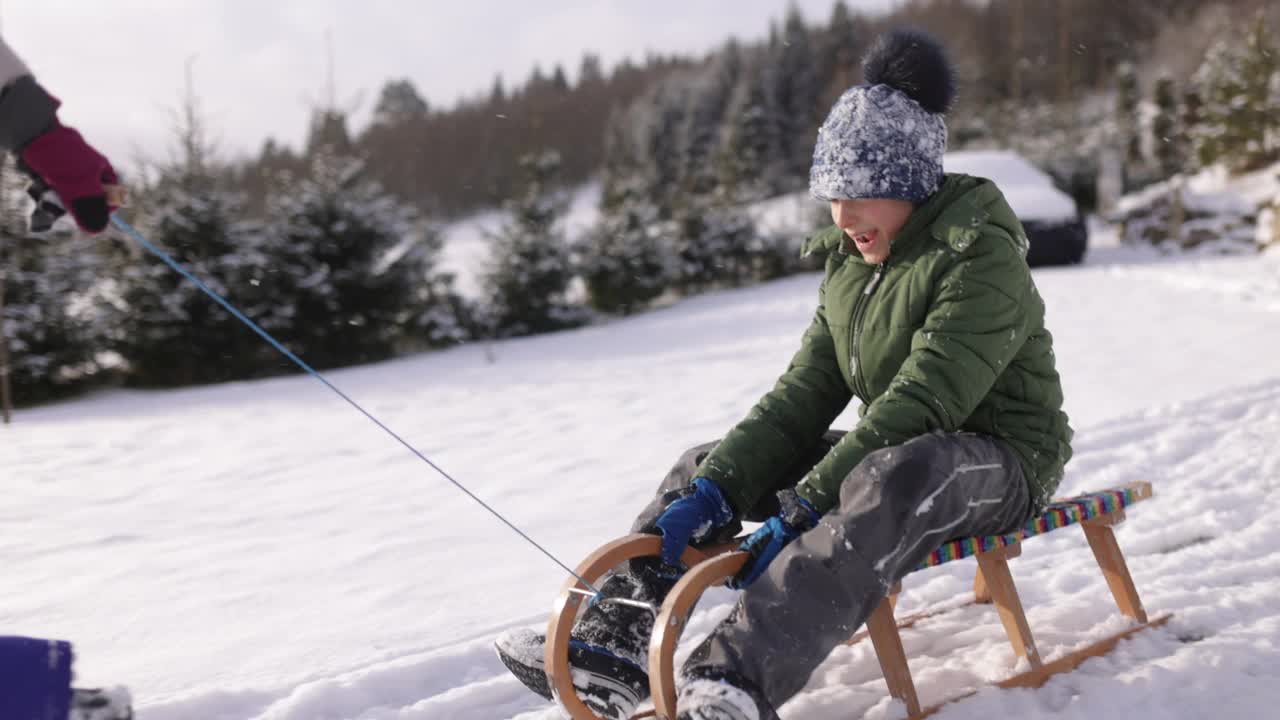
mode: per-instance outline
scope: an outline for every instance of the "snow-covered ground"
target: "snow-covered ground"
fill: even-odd
[[[500,628],[542,625],[564,573],[314,380],[297,377],[166,392],[114,392],[21,413],[1,434],[0,632],[63,637],[77,642],[80,684],[127,683],[136,691],[141,720],[550,719],[555,712],[504,672],[488,646]],[[1280,256],[1168,256],[1115,246],[1096,237],[1086,265],[1034,273],[1047,305],[1077,441],[1064,493],[1150,479],[1157,498],[1138,506],[1118,532],[1148,609],[1176,617],[1037,691],[985,691],[938,714],[938,718],[1272,718],[1280,694],[1280,457]],[[681,450],[730,428],[782,370],[812,312],[818,275],[804,275],[752,288],[708,294],[644,315],[581,330],[493,344],[474,346],[331,373],[330,379],[570,565],[624,529]],[[1042,653],[1050,658],[1123,626],[1080,533],[1070,530],[1033,540],[1013,566]],[[969,608],[936,618],[904,633],[918,688],[926,704],[1013,673],[1012,654],[991,611]],[[891,718],[904,712],[887,697],[874,656],[866,643],[834,654],[782,714],[787,719]],[[954,600],[969,590],[973,560],[911,575],[899,606],[905,611]],[[698,637],[726,612],[734,595],[720,589],[696,613],[690,637]]]

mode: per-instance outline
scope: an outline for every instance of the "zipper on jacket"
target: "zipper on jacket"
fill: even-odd
[[[869,400],[869,394],[864,381],[858,349],[861,338],[861,328],[869,298],[878,286],[887,267],[887,260],[878,265],[875,272],[856,301],[851,321],[851,352],[853,367],[853,375],[855,390],[861,399],[865,402]]]

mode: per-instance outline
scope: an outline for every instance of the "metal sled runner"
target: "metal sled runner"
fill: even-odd
[[[1016,656],[1026,659],[1031,669],[994,684],[1000,688],[1038,687],[1054,675],[1072,670],[1088,659],[1109,653],[1118,642],[1142,630],[1166,624],[1171,614],[1148,618],[1112,529],[1124,520],[1126,507],[1152,496],[1151,483],[1141,482],[1054,502],[1045,512],[1022,528],[1009,534],[953,540],[936,549],[917,570],[976,555],[977,565],[972,603],[995,605]],[[1059,658],[1045,661],[1038,652],[1007,562],[1020,554],[1022,541],[1070,525],[1081,526],[1120,612],[1132,620],[1131,627]],[[682,559],[690,569],[671,590],[658,613],[649,647],[648,667],[654,710],[636,716],[672,720],[676,717],[675,646],[697,601],[707,588],[724,582],[741,568],[747,556],[730,545],[707,550],[687,549]],[[894,613],[899,583],[868,618],[865,630],[853,635],[850,644],[870,636],[891,695],[904,703],[911,720],[927,717],[946,704],[976,693],[972,690],[925,709],[920,706],[899,632],[936,613],[926,612],[895,620]],[[571,680],[568,651],[571,629],[584,600],[592,595],[577,578],[570,578],[562,589],[549,621],[544,659],[548,680],[561,704],[574,720],[600,720],[578,697]],[[617,565],[634,558],[658,555],[661,538],[649,535],[631,535],[608,543],[589,555],[576,570],[581,579],[594,584]]]

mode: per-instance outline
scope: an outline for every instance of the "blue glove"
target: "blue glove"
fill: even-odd
[[[739,551],[747,552],[750,556],[742,568],[729,582],[729,586],[739,590],[745,588],[755,581],[785,546],[818,523],[820,515],[810,503],[796,494],[793,490],[787,489],[777,494],[781,507],[780,514],[770,518],[741,544]]]
[[[680,558],[689,542],[705,541],[717,530],[732,521],[734,517],[733,510],[717,485],[707,477],[694,478],[685,495],[670,504],[656,520],[654,525],[662,532],[661,560],[668,565],[680,568]]]

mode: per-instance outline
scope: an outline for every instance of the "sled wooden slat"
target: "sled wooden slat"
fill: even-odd
[[[1082,523],[1085,535],[1121,612],[1127,616],[1141,623],[1147,622],[1147,615],[1128,570],[1126,562],[1117,542],[1112,527],[1125,519],[1122,511]]]
[[[1104,656],[1116,647],[1118,643],[1145,629],[1163,626],[1171,619],[1172,614],[1166,613],[1149,622],[1128,628],[1120,632],[1053,661],[1043,666],[996,683],[997,686],[1005,689],[1041,687],[1053,675],[1074,669],[1088,659]]]
[[[1041,658],[1034,642],[1029,625],[1008,566],[1005,548],[981,553],[977,557],[978,565],[1015,653],[1021,657],[1025,657],[1034,669],[1042,666]]]
[[[903,700],[909,712],[913,714],[920,711],[919,703],[911,674],[908,665],[900,634],[897,629],[893,614],[893,605],[887,595],[876,608],[866,622],[867,628],[874,647],[887,685],[892,696]]]
[[[1171,619],[1172,614],[1164,614],[1151,621],[1131,627],[1048,663],[1038,669],[1034,669],[995,683],[996,687],[1004,689],[1040,687],[1053,676],[1073,670],[1089,659],[1105,656],[1113,650],[1119,642],[1147,629],[1163,626]],[[977,694],[976,688],[925,709],[918,714],[909,716],[908,720],[923,720],[946,706]]]

